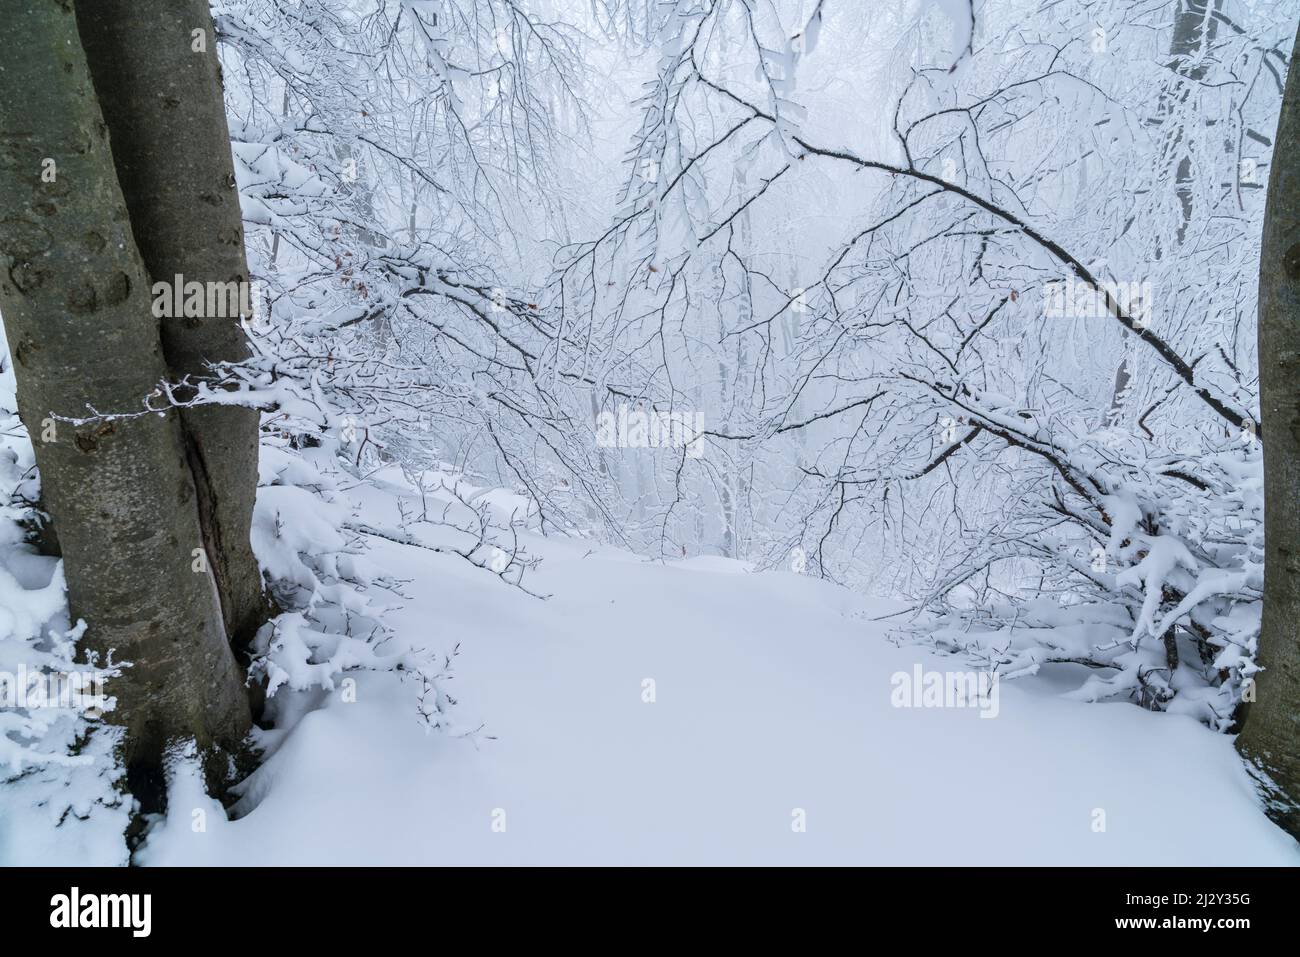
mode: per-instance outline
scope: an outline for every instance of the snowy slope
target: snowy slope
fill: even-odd
[[[890,676],[913,669],[962,670],[961,663],[887,640],[886,624],[868,621],[895,608],[789,573],[751,573],[740,564],[708,558],[667,566],[579,543],[535,540],[528,547],[545,559],[528,584],[552,598],[534,600],[457,559],[377,539],[371,558],[409,583],[396,628],[445,648],[462,643],[451,691],[461,700],[461,723],[484,730],[459,738],[423,734],[413,715],[412,688],[390,674],[360,674],[354,703],[334,691],[289,732],[266,735],[274,756],[251,780],[240,818],[230,823],[185,780],[178,783],[169,822],[155,830],[138,859],[147,864],[772,864],[855,863],[906,864],[1298,864],[1300,850],[1258,811],[1230,741],[1183,717],[1148,713],[1130,705],[1066,702],[1043,680],[1001,683],[998,717],[984,720],[976,709],[893,708]],[[209,810],[206,831],[192,830],[193,807]],[[374,493],[368,509],[393,511],[393,498]],[[646,678],[654,680],[655,702],[642,701]]]

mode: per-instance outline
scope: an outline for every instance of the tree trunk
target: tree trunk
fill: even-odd
[[[228,644],[212,573],[194,555],[203,544],[196,490],[187,461],[180,417],[174,413],[56,424],[48,442],[50,414],[89,417],[87,405],[108,413],[139,410],[143,399],[167,374],[146,271],[134,242],[107,135],[80,41],[71,2],[61,0],[0,0],[0,235],[0,305],[13,354],[20,415],[32,438],[45,501],[57,524],[73,618],[87,621],[84,646],[133,664],[108,686],[118,705],[108,718],[126,728],[122,748],[129,781],[154,781],[165,747],[175,739],[195,738],[215,778],[226,766],[218,749],[237,750],[251,724],[242,675]]]
[[[1174,122],[1178,108],[1185,104],[1193,88],[1202,82],[1208,71],[1205,55],[1217,38],[1218,21],[1212,15],[1219,10],[1219,0],[1179,0],[1173,23],[1168,69],[1187,80],[1165,91],[1159,99],[1155,122],[1163,126]],[[1172,250],[1167,251],[1158,243],[1155,253],[1157,261],[1174,254],[1183,246],[1193,213],[1193,182],[1192,159],[1185,144],[1186,136],[1182,125],[1174,125],[1172,129],[1164,129],[1162,151],[1167,155],[1179,154],[1175,174],[1175,190],[1180,208],[1180,218]],[[1107,426],[1116,424],[1122,411],[1124,393],[1131,380],[1132,371],[1127,353],[1121,360],[1115,374],[1110,409],[1104,421]],[[1121,341],[1127,343],[1130,335],[1124,330]]]
[[[81,38],[111,140],[113,157],[137,246],[153,282],[249,283],[241,214],[234,174],[213,26],[207,0],[171,0],[160,4],[126,0],[77,0],[76,9]],[[217,583],[229,639],[241,652],[271,612],[249,538],[256,491],[259,417],[255,410],[218,405],[183,410],[181,423],[198,496],[204,546]],[[237,315],[162,319],[162,347],[172,377],[204,376],[208,362],[241,361],[250,353]]]
[[[1265,209],[1260,271],[1258,348],[1261,379],[1262,436],[1264,441],[1266,550],[1264,607],[1258,661],[1264,669],[1257,679],[1255,702],[1249,706],[1238,747],[1263,786],[1270,818],[1300,839],[1300,70],[1296,67],[1300,46],[1298,35],[1282,102]]]

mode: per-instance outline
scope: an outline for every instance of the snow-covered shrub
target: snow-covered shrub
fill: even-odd
[[[261,481],[251,535],[253,548],[282,613],[261,629],[256,639],[249,678],[262,682],[272,706],[279,691],[335,690],[348,672],[359,669],[398,672],[417,683],[417,714],[430,730],[453,728],[451,709],[454,703],[439,683],[448,677],[452,656],[390,629],[383,615],[400,597],[400,582],[388,577],[367,558],[365,536],[355,529],[368,527],[356,503],[338,486],[339,479],[353,479],[332,454],[337,448],[331,441],[305,453],[288,448],[286,440],[273,438],[262,444]]]
[[[938,615],[917,630],[940,647],[964,653],[1008,678],[1036,674],[1046,664],[1077,664],[1093,671],[1072,696],[1088,701],[1124,697],[1150,708],[1190,714],[1220,731],[1232,729],[1242,697],[1250,698],[1261,610],[1263,575],[1262,450],[1249,441],[1207,453],[1195,462],[1158,459],[1144,476],[1095,466],[1088,475],[1112,489],[1097,499],[1105,517],[1089,524],[1063,521],[1060,513],[1022,514],[1015,537],[995,544],[989,555],[1000,553],[1010,560],[1036,553],[1038,595],[1026,601],[999,596],[996,573],[981,584],[976,573],[942,583],[927,602]]]

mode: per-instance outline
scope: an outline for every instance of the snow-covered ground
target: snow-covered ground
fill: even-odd
[[[533,599],[456,558],[376,539],[371,558],[407,584],[408,602],[391,619],[397,630],[461,652],[449,689],[458,699],[463,736],[425,735],[415,718],[412,686],[392,674],[358,673],[354,702],[335,690],[289,730],[265,735],[271,758],[251,779],[238,819],[229,822],[189,779],[174,784],[171,813],[137,856],[146,864],[1298,864],[1300,848],[1259,812],[1229,739],[1180,716],[1153,714],[1127,704],[1085,704],[1062,699],[1050,678],[1002,682],[993,719],[976,708],[907,708],[890,704],[896,672],[964,670],[962,662],[888,640],[889,623],[870,620],[899,609],[793,573],[753,573],[739,563],[703,558],[666,565],[580,542],[532,539],[526,544],[544,561],[527,583],[550,600]],[[392,494],[369,493],[374,520],[396,522]],[[194,831],[195,808],[207,810],[207,830]]]

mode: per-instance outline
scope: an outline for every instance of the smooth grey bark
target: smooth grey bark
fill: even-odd
[[[249,282],[243,230],[222,91],[216,41],[207,0],[77,0],[75,5],[81,39],[110,136],[113,157],[137,245],[152,281]],[[249,537],[257,484],[259,414],[253,409],[206,405],[181,412],[188,457],[198,493],[204,544],[217,581],[228,637],[241,652],[271,612]],[[208,362],[236,362],[249,357],[248,343],[238,317],[162,318],[162,346],[172,378],[206,375]]]
[[[1264,219],[1259,290],[1258,348],[1261,379],[1262,438],[1264,443],[1266,552],[1263,620],[1257,659],[1263,670],[1256,679],[1255,700],[1246,710],[1245,726],[1236,744],[1263,787],[1269,817],[1300,840],[1300,71],[1296,67],[1300,43],[1298,34],[1284,93],[1273,154]]]
[[[86,417],[88,405],[103,411],[138,410],[145,396],[167,375],[145,269],[133,240],[127,210],[116,178],[109,141],[68,0],[0,0],[0,227],[0,307],[14,361],[20,416],[32,437],[45,501],[58,527],[72,616],[87,621],[84,646],[133,664],[109,685],[118,705],[108,719],[126,728],[122,749],[129,776],[155,773],[169,742],[194,737],[215,776],[227,765],[220,753],[241,748],[251,720],[243,678],[226,638],[212,574],[192,555],[203,544],[196,498],[178,413],[55,424],[48,442],[50,414]]]

